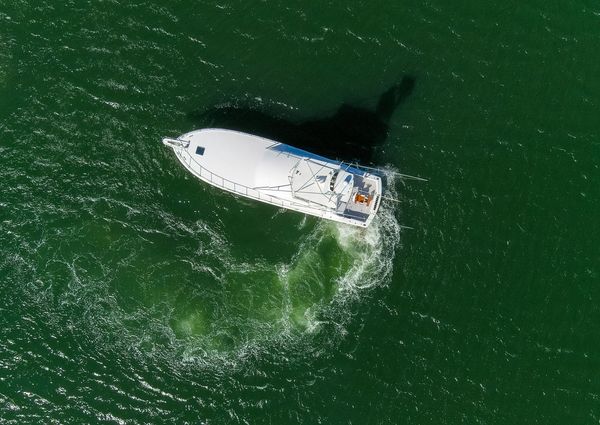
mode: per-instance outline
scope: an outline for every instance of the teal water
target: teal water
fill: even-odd
[[[438,2],[208,2],[138,3],[111,1],[56,3],[0,0],[0,423],[405,424],[475,423],[578,424],[600,422],[600,275],[600,169],[600,5],[592,1],[508,3]],[[415,86],[390,118],[387,136],[373,147],[371,164],[428,178],[429,183],[391,181],[390,194],[402,202],[384,204],[379,219],[365,232],[230,196],[196,181],[158,141],[215,122],[214,110],[246,111],[242,121],[255,125],[252,111],[294,124],[333,116],[342,104],[373,110],[381,94],[409,75]]]

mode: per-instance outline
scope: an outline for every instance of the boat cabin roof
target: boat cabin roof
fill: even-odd
[[[340,202],[348,202],[353,185],[353,174],[341,168],[342,162],[331,160],[291,146],[260,137],[229,130],[217,129],[205,129],[184,135],[180,138],[189,142],[187,149],[193,156],[194,162],[211,173],[217,178],[222,177],[234,183],[258,190],[277,191],[279,197],[285,194],[324,206],[335,209]]]

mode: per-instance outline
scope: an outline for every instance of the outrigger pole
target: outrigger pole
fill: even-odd
[[[401,203],[402,201],[389,197],[385,196],[382,195],[381,198],[387,200],[392,201],[397,203]]]
[[[414,180],[428,182],[428,179],[423,178],[415,176],[404,174],[392,171],[387,171],[380,168],[365,166],[357,164],[349,164],[350,167],[361,168],[382,172],[385,174],[390,174],[395,175],[401,178]]]
[[[392,172],[391,173],[400,177],[400,178],[409,179],[420,181],[428,182],[428,179],[423,178],[400,173]]]

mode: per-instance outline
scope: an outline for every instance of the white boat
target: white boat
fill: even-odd
[[[190,132],[175,138],[164,138],[162,143],[172,148],[177,157],[187,170],[201,180],[235,194],[284,208],[335,221],[362,227],[368,227],[378,210],[382,195],[382,179],[372,169],[329,159],[285,144],[257,136],[230,130],[209,128]]]

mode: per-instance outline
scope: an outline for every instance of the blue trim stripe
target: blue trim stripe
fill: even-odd
[[[299,157],[308,158],[322,161],[334,164],[340,166],[343,170],[359,176],[363,176],[367,173],[365,171],[351,166],[340,161],[324,157],[283,143],[279,143],[269,147],[269,149],[280,153],[292,155]]]

